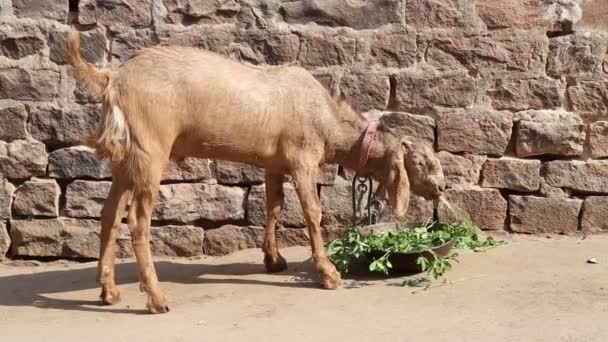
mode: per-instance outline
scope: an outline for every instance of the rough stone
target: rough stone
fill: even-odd
[[[551,233],[572,234],[576,232],[578,227],[578,219],[581,206],[583,201],[578,199],[556,198],[547,198],[531,196],[520,196],[510,195],[509,200],[510,228],[513,232],[526,233]]]
[[[608,23],[605,19],[605,15],[608,5],[604,0],[589,0],[582,2],[582,8],[580,20],[575,21],[574,30],[577,31],[581,30],[588,31],[595,31],[604,32],[608,31]]]
[[[498,159],[487,159],[483,166],[482,173],[482,179],[481,186],[492,188],[507,189],[524,192],[530,192],[539,190],[540,184],[540,170],[541,162],[538,160],[528,160],[505,157]]]
[[[154,226],[150,227],[150,248],[153,256],[167,256],[188,257],[199,256],[203,254],[204,234],[203,228],[189,225],[170,225],[166,226]],[[130,232],[126,225],[122,224],[117,238],[116,251],[117,258],[129,258],[134,256]],[[99,242],[94,236],[91,247],[87,253],[97,258],[96,251],[99,247]]]
[[[4,222],[0,222],[0,261],[4,260],[10,248],[11,244],[11,240],[5,223]]]
[[[415,64],[417,52],[416,39],[416,33],[412,30],[406,29],[403,31],[392,31],[388,32],[382,31],[377,32],[370,44],[370,54],[367,60],[371,63],[377,63],[387,67],[404,68],[409,67]]]
[[[446,178],[447,187],[452,187],[472,185],[476,185],[479,183],[481,170],[486,158],[485,156],[481,156],[469,154],[462,156],[452,154],[446,151],[439,151],[437,155],[441,163],[445,178]]]
[[[60,74],[54,71],[42,69],[38,70],[34,70],[18,67],[13,68],[6,68],[0,69],[0,99],[11,99],[23,101],[53,101],[58,94],[58,86],[60,82]]]
[[[226,255],[239,250],[250,248],[261,248],[264,237],[264,229],[260,227],[250,226],[246,227],[242,227],[231,225],[225,225],[219,228],[205,231],[204,253],[208,255]],[[278,249],[298,245],[302,246],[309,245],[309,240],[306,228],[279,228],[276,233]]]
[[[498,190],[485,188],[471,187],[473,188],[451,189],[447,189],[444,196],[456,212],[452,212],[443,202],[439,202],[437,214],[440,223],[447,223],[456,222],[468,217],[482,230],[503,230],[505,226],[507,211],[507,201],[503,198]]]
[[[235,22],[241,9],[239,2],[234,0],[220,1],[207,1],[185,0],[162,0],[168,12],[166,19],[169,23],[190,25],[195,23],[198,24],[215,24]]]
[[[458,111],[450,113],[445,113],[437,120],[438,148],[444,150],[451,152],[466,152],[475,154],[502,155],[504,154],[508,145],[513,125],[511,113],[504,111],[495,111],[484,109],[473,109],[465,111]]]
[[[347,26],[356,29],[372,29],[387,24],[402,24],[403,20],[401,14],[403,10],[402,1],[398,0],[372,0],[359,3],[339,0],[303,0],[297,1],[282,2],[280,10],[282,11],[284,20],[288,23],[297,24],[304,24],[313,22],[319,25],[324,25],[333,27],[342,26]]]
[[[38,18],[43,18],[56,20],[65,23],[67,19],[69,8],[68,0],[46,0],[42,1],[38,0],[12,0],[14,13],[17,17]]]
[[[12,243],[11,250],[13,255],[20,256],[51,257],[52,256],[75,257],[97,257],[99,251],[98,222],[90,220],[79,220],[61,218],[57,219],[25,220],[12,220],[10,232]]]
[[[81,218],[98,218],[101,216],[103,205],[109,193],[111,186],[111,181],[97,181],[75,180],[74,182],[68,185],[66,192],[66,203],[65,205],[66,215],[70,217]]]
[[[519,113],[516,119],[520,121],[517,126],[517,132],[515,144],[515,150],[518,157],[525,157],[541,155],[554,155],[573,156],[582,154],[586,136],[586,127],[580,118],[572,113],[556,111],[536,111],[532,110]]]
[[[238,48],[240,60],[242,60],[257,64],[262,64],[277,65],[296,62],[300,48],[300,41],[298,36],[294,34],[276,33],[266,32],[260,33],[249,33],[239,38],[240,45]]]
[[[525,72],[543,72],[545,68],[545,63],[548,47],[548,39],[543,33],[534,31],[497,31],[488,36],[476,36],[468,38],[458,38],[448,33],[436,34],[423,34],[418,38],[420,49],[425,48],[425,57],[428,63],[440,70],[464,69],[473,74],[489,75],[504,72],[520,71]]]
[[[108,52],[108,42],[106,36],[106,29],[103,27],[98,27],[88,31],[80,31],[81,47],[81,53],[84,59],[91,63],[101,67],[105,65]],[[49,31],[48,36],[49,47],[50,49],[49,56],[50,60],[58,64],[66,64],[67,41],[68,31],[62,28]]]
[[[49,159],[48,176],[61,179],[69,179],[85,177],[90,178],[101,179],[111,177],[111,169],[110,162],[106,160],[102,162],[97,157],[93,149],[85,146],[74,146],[53,151],[49,155]]]
[[[225,255],[240,250],[250,248],[259,248],[262,246],[263,238],[263,229],[251,227],[242,227],[231,225],[226,225],[219,228],[206,231],[204,243],[204,253],[208,255]]]
[[[435,106],[454,107],[466,107],[471,106],[475,99],[476,93],[475,84],[475,80],[465,74],[458,73],[439,75],[418,71],[407,71],[395,75],[395,95],[394,102],[388,107],[392,110],[396,110],[414,113],[423,113],[428,111]]]
[[[14,255],[21,256],[46,257],[93,258],[98,258],[99,254],[100,242],[99,238],[100,222],[93,220],[84,220],[68,218],[60,218],[56,219],[30,220],[12,220],[10,234],[13,242],[11,250]],[[204,232],[202,228],[191,226],[166,226],[162,227],[151,227],[151,249],[154,256],[174,256],[189,257],[203,254],[203,247]],[[131,244],[127,229],[123,226],[120,231],[120,235],[117,242],[117,257],[129,257],[133,256]]]
[[[590,124],[589,129],[589,144],[592,157],[599,158],[608,157],[608,121],[599,121]]]
[[[0,185],[0,220],[11,219],[11,210],[13,198],[13,194],[16,188],[6,179],[1,178]]]
[[[605,37],[595,36],[590,36],[587,34],[575,34],[573,35],[562,36],[551,39],[548,58],[547,59],[547,74],[554,77],[564,77],[589,76],[601,72],[603,58],[606,52],[607,46]]]
[[[277,244],[278,248],[283,248],[295,246],[310,246],[310,241],[307,228],[279,228],[276,233],[277,237]]]
[[[318,184],[326,186],[330,186],[334,184],[338,173],[339,167],[339,165],[335,164],[325,164],[321,166],[319,173],[318,180]],[[291,177],[286,177],[289,178]]]
[[[572,189],[574,191],[588,193],[608,193],[608,160],[591,160],[587,161],[577,160],[558,160],[548,162],[544,164],[541,173],[543,174],[548,185],[555,187]]]
[[[337,35],[307,35],[302,38],[302,43],[299,58],[300,62],[305,66],[310,67],[324,67],[336,65],[352,64],[355,59],[357,44],[356,39],[343,35],[339,34]]]
[[[540,187],[539,191],[542,196],[552,198],[566,198],[570,197],[571,194],[570,194],[568,189],[563,189],[551,186],[547,184],[544,178],[541,178],[540,183]]]
[[[290,227],[305,227],[306,223],[300,203],[295,189],[292,184],[283,184],[284,192],[284,202],[279,221],[279,225]],[[257,226],[265,226],[266,218],[266,203],[265,186],[253,186],[249,193],[247,203],[247,221],[251,224]]]
[[[264,170],[248,164],[219,160],[215,160],[215,172],[217,180],[221,184],[239,184],[260,183],[264,182],[265,178]]]
[[[209,180],[213,178],[213,175],[210,168],[210,161],[206,159],[194,158],[189,157],[182,160],[171,160],[169,164],[163,173],[162,180],[167,181],[196,180]]]
[[[100,119],[100,115],[101,109],[95,105],[81,106],[75,105],[68,107],[61,107],[50,104],[30,107],[29,131],[34,139],[44,142],[48,147],[53,148],[62,147],[81,143],[94,132]]]
[[[154,31],[146,28],[137,30],[133,29],[125,30],[121,32],[116,32],[113,40],[111,53],[112,59],[122,62],[133,56],[136,52],[143,48],[153,46],[158,44],[159,40]]]
[[[0,18],[12,18],[14,14],[13,11],[12,0],[0,0]]]
[[[434,217],[434,204],[432,200],[427,200],[420,196],[410,193],[410,200],[406,214],[403,220],[407,222],[424,223],[433,221]],[[393,215],[387,212],[383,214],[381,221],[388,222],[388,218]],[[392,223],[396,220],[391,220]]]
[[[122,24],[137,27],[142,27],[149,26],[152,22],[152,12],[151,10],[152,0],[80,0],[78,6],[78,23],[85,25],[95,24],[100,25],[113,25]]]
[[[27,56],[39,54],[45,47],[45,42],[44,37],[38,27],[29,23],[22,23],[18,21],[15,22],[0,24],[0,55],[8,57],[17,60]]]
[[[165,220],[186,223],[202,220],[217,221],[240,220],[244,219],[245,193],[245,189],[237,187],[229,187],[218,185],[191,183],[161,185],[159,201],[155,206],[153,213],[153,219],[158,220]]]
[[[35,178],[24,183],[17,188],[14,194],[13,211],[15,217],[57,217],[59,214],[59,200],[61,193],[61,189],[55,180],[43,179],[37,179]]]
[[[487,92],[492,102],[493,107],[498,110],[506,110],[519,111],[531,109],[552,109],[561,106],[560,92],[555,80],[547,78],[517,79],[501,78],[495,82],[494,87]]]
[[[401,112],[386,112],[379,119],[381,125],[397,136],[409,136],[425,140],[433,143],[435,139],[435,121],[431,118],[427,116],[410,114]]]
[[[592,119],[608,115],[608,81],[583,81],[567,88],[567,94],[574,111],[580,115]]]
[[[28,118],[28,114],[25,109],[24,105],[18,102],[10,100],[0,100],[0,140],[7,141],[9,142],[15,140],[28,138],[26,125]]]
[[[501,29],[508,28],[527,29],[542,28],[547,26],[547,22],[542,16],[544,9],[542,0],[516,0],[512,1],[492,0],[476,1],[478,15],[489,29]]]
[[[589,196],[583,201],[581,224],[581,230],[586,233],[599,233],[608,231],[608,222],[605,217],[608,217],[608,197],[600,196]]]
[[[390,84],[388,76],[373,74],[350,74],[342,77],[340,87],[341,96],[356,110],[360,112],[367,111],[373,109],[378,109],[382,110],[387,107],[390,94]]]
[[[169,29],[157,29],[154,31],[146,31],[142,30],[132,33],[127,34],[124,48],[128,48],[127,52],[135,52],[136,50],[129,47],[134,42],[141,45],[156,41],[163,45],[191,46],[208,50],[222,54],[227,54],[232,49],[236,39],[236,33],[232,30],[225,30],[215,26],[197,25],[194,25],[181,28],[172,27]]]
[[[338,226],[350,224],[352,221],[351,182],[343,178],[338,177],[333,187],[321,187],[320,197],[322,213],[322,219],[321,224],[324,226]]]
[[[9,143],[0,140],[0,177],[15,179],[23,179],[35,176],[41,176],[45,174],[48,160],[44,144],[33,140],[15,140]]]
[[[459,0],[410,0],[406,1],[405,12],[405,23],[410,26],[417,29],[461,29],[467,32],[475,32],[479,31],[481,27],[481,23],[476,14],[475,6],[475,2]]]
[[[160,227],[151,227],[151,240],[150,242],[152,254],[158,256],[192,257],[204,254],[204,240],[205,234],[204,229],[196,226],[172,225]]]

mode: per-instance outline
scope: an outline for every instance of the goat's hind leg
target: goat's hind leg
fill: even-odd
[[[264,262],[267,272],[280,272],[288,268],[285,260],[279,253],[277,244],[276,231],[277,226],[280,216],[284,200],[283,179],[283,174],[272,173],[267,170],[265,178],[266,196],[266,215],[265,234],[263,246],[264,256]]]
[[[103,207],[101,219],[100,250],[100,256],[98,264],[97,279],[102,288],[100,297],[103,304],[108,305],[114,304],[120,301],[120,293],[115,283],[115,248],[117,235],[120,225],[121,219],[126,207],[129,193],[127,183],[119,170],[113,169],[113,179],[110,191]]]
[[[150,227],[153,207],[158,197],[161,176],[164,165],[161,163],[151,162],[149,166],[140,168],[140,178],[136,183],[133,190],[133,196],[128,216],[128,223],[131,234],[133,248],[137,262],[140,285],[141,290],[148,295],[147,308],[152,313],[164,313],[169,312],[169,307],[160,287],[157,275],[153,261],[150,246]]]

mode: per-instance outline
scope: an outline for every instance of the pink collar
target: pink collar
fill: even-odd
[[[361,147],[361,153],[359,161],[358,170],[363,169],[367,164],[372,144],[376,140],[377,130],[380,122],[374,121],[369,122],[364,135]]]

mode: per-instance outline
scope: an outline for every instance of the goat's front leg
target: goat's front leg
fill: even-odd
[[[276,235],[276,229],[280,216],[284,200],[283,179],[283,175],[266,171],[265,179],[266,195],[266,218],[264,242],[262,248],[264,252],[264,262],[267,272],[279,272],[284,270],[288,267],[285,260],[280,254],[278,250]]]
[[[336,269],[327,256],[325,252],[320,226],[322,212],[321,211],[320,201],[316,189],[316,176],[318,171],[314,169],[300,169],[292,171],[293,180],[299,198],[308,227],[313,257],[316,268],[320,275],[323,287],[327,289],[335,289],[340,286],[341,282],[340,274]]]

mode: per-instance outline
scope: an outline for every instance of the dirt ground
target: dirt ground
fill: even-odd
[[[508,244],[484,253],[463,252],[458,263],[447,275],[449,281],[480,276],[412,294],[412,288],[399,286],[404,278],[374,280],[346,279],[343,287],[335,291],[322,290],[317,285],[307,248],[299,247],[282,250],[289,263],[290,271],[272,275],[264,274],[260,250],[246,250],[221,258],[207,257],[195,260],[173,259],[156,259],[163,288],[170,301],[171,312],[164,315],[148,315],[144,310],[145,297],[139,294],[133,260],[123,260],[117,268],[118,281],[124,301],[112,307],[97,306],[99,290],[95,282],[95,263],[54,262],[35,266],[13,261],[0,264],[0,335],[4,341],[244,341],[485,341],[608,341],[608,236],[543,238],[519,236],[507,238]],[[590,258],[597,258],[601,264],[585,263]]]

